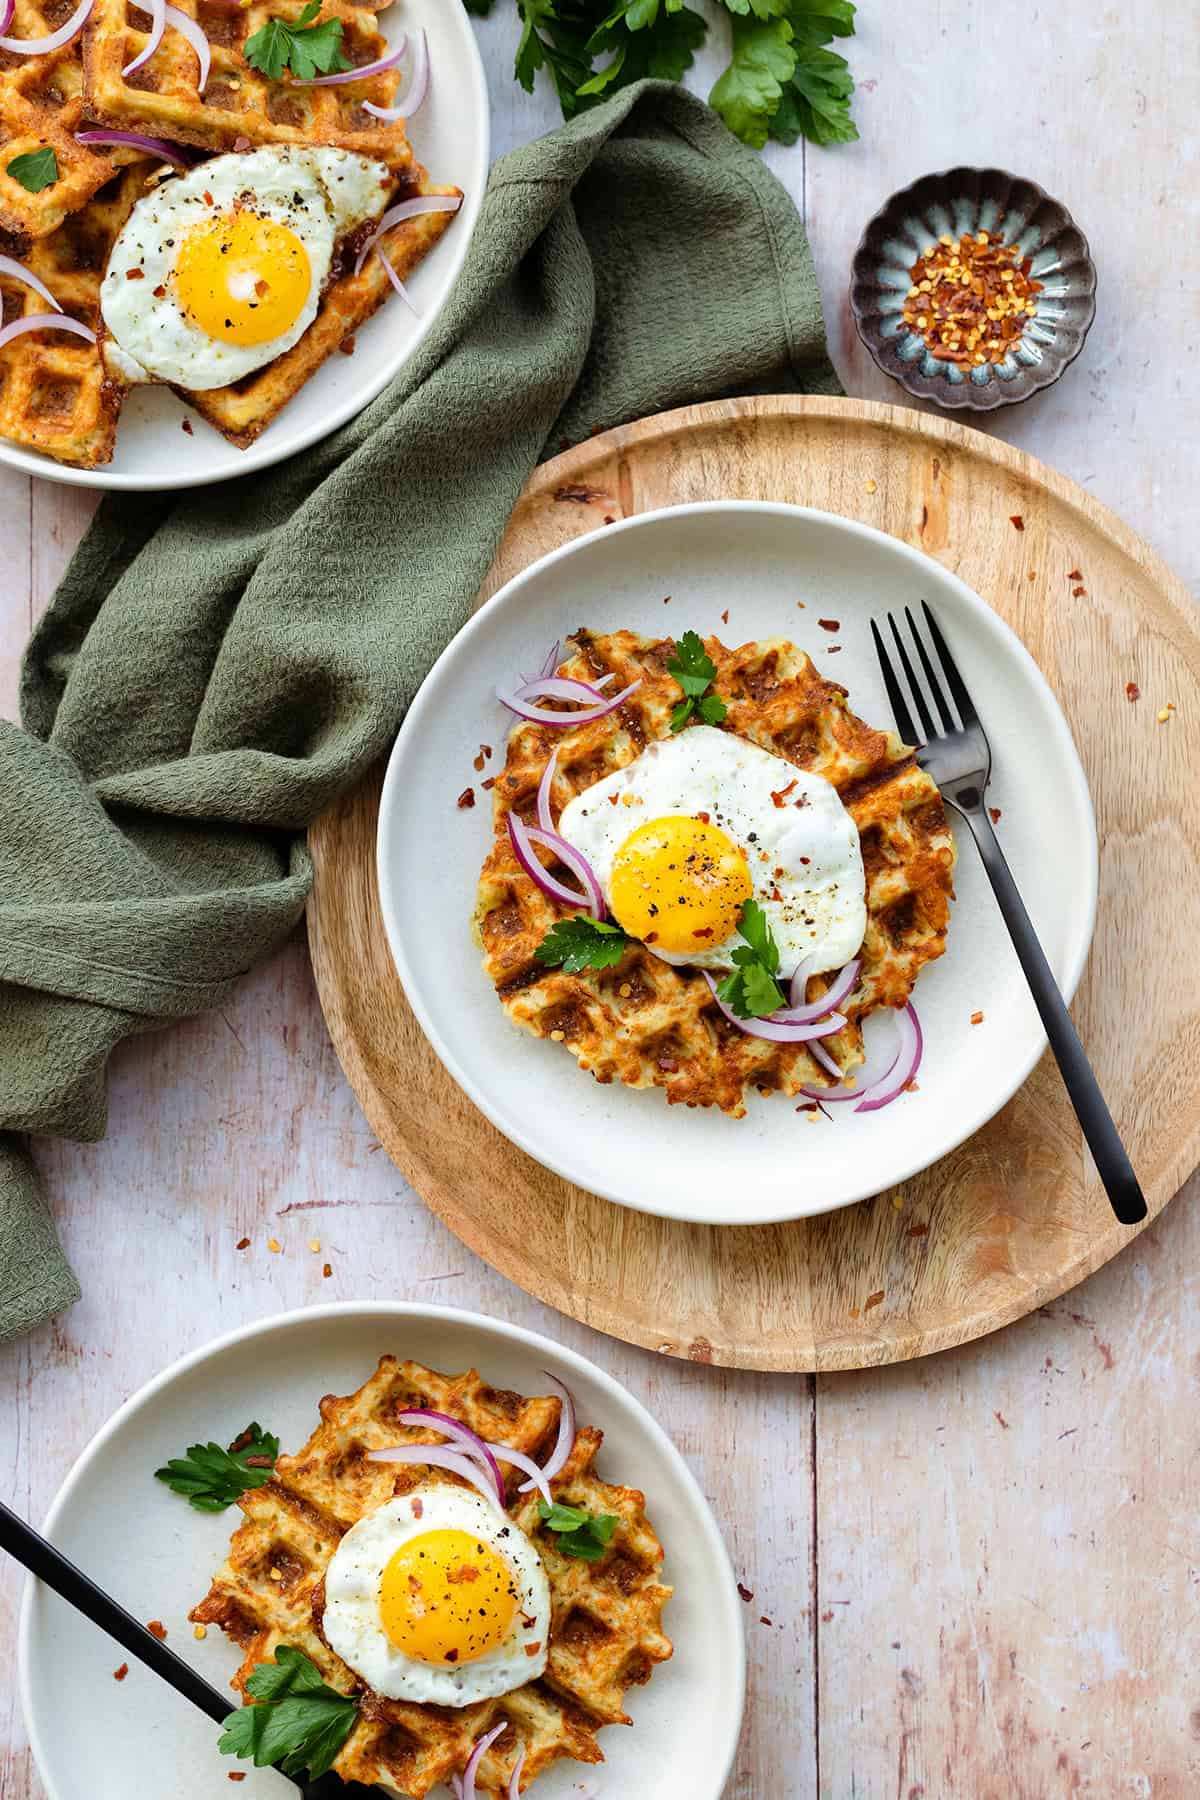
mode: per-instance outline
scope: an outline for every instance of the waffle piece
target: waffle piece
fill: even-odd
[[[20,336],[0,350],[0,436],[64,462],[92,468],[111,460],[116,427],[126,387],[106,370],[99,348],[63,331],[41,330]],[[43,280],[67,313],[98,329],[100,288],[111,247],[145,185],[154,163],[144,159],[111,177],[108,184],[48,235],[37,239],[26,250],[13,246],[26,267]],[[3,321],[49,310],[44,300],[23,285],[0,275]]]
[[[740,1118],[747,1088],[788,1093],[831,1082],[803,1044],[778,1044],[748,1036],[722,1016],[700,971],[674,967],[634,944],[614,967],[572,975],[536,962],[534,951],[554,922],[572,912],[543,894],[515,862],[506,825],[509,809],[535,824],[536,791],[552,750],[560,750],[551,803],[556,819],[573,796],[634,759],[649,742],[666,736],[679,687],[667,669],[675,644],[622,632],[599,638],[580,630],[558,672],[588,680],[615,670],[614,692],[640,676],[643,686],[616,714],[574,728],[519,725],[510,737],[505,765],[493,788],[495,841],[481,872],[474,923],[487,971],[510,1018],[524,1028],[562,1044],[598,1081],[664,1089],[671,1104],[714,1105]],[[879,1006],[903,1007],[922,965],[944,951],[956,850],[937,787],[894,733],[873,730],[848,709],[845,689],[821,677],[806,654],[781,639],[728,648],[710,637],[705,645],[718,670],[714,686],[729,705],[724,727],[834,784],[861,833],[867,888],[867,921],[859,985],[841,1008],[848,1025],[821,1043],[848,1075],[864,1061],[860,1021]],[[830,984],[827,976],[812,977],[807,996],[814,1000]]]
[[[296,22],[305,0],[253,0],[242,8],[211,0],[178,0],[181,9],[198,22],[212,49],[212,65],[204,93],[199,94],[197,57],[183,36],[169,27],[152,58],[127,78],[122,71],[147,43],[151,17],[128,0],[97,0],[84,34],[85,96],[90,113],[105,124],[146,132],[218,152],[270,143],[331,144],[386,161],[397,175],[413,160],[403,121],[383,122],[363,110],[363,101],[390,106],[399,84],[399,71],[391,69],[360,82],[324,87],[302,86],[288,73],[273,82],[247,62],[243,46],[272,18]],[[342,52],[353,65],[364,65],[387,55],[389,47],[379,31],[375,13],[349,0],[324,0],[320,18],[338,17],[343,22]]]
[[[81,35],[55,52],[25,58],[0,50],[0,227],[33,239],[49,233],[111,179],[115,168],[139,159],[136,150],[99,150],[78,144],[73,134],[84,125]],[[64,22],[74,9],[74,0],[17,0],[9,35],[25,39],[46,36]],[[58,179],[38,193],[30,193],[8,174],[8,165],[17,157],[48,145],[55,151]]]
[[[512,1470],[508,1485],[509,1510],[542,1556],[551,1592],[550,1658],[545,1675],[504,1696],[457,1709],[389,1700],[371,1690],[329,1649],[322,1634],[325,1571],[343,1533],[364,1516],[418,1486],[459,1485],[457,1477],[437,1469],[366,1461],[370,1450],[403,1442],[440,1441],[439,1434],[397,1425],[398,1412],[427,1407],[460,1419],[481,1435],[544,1461],[557,1434],[559,1401],[489,1388],[475,1371],[452,1377],[385,1355],[369,1380],[348,1398],[327,1396],[320,1402],[321,1424],[297,1456],[280,1458],[271,1481],[239,1501],[245,1517],[206,1598],[189,1615],[194,1622],[218,1624],[246,1653],[232,1683],[244,1697],[252,1669],[286,1642],[307,1654],[332,1686],[360,1698],[360,1718],[333,1766],[341,1776],[418,1800],[464,1767],[477,1738],[502,1719],[508,1727],[483,1758],[476,1781],[481,1795],[505,1793],[519,1744],[527,1751],[521,1791],[561,1757],[592,1764],[604,1760],[595,1733],[606,1723],[629,1723],[623,1703],[628,1686],[645,1681],[673,1649],[661,1628],[661,1612],[672,1591],[658,1581],[664,1552],[644,1512],[644,1496],[635,1489],[607,1484],[594,1473],[602,1433],[588,1426],[578,1432],[567,1464],[551,1485],[558,1499],[620,1518],[610,1548],[595,1564],[566,1558],[539,1519],[536,1494],[520,1498],[514,1491],[524,1476]]]
[[[239,449],[253,442],[324,361],[337,349],[353,350],[352,335],[393,292],[381,262],[372,255],[359,275],[352,273],[357,237],[343,248],[342,272],[336,270],[327,286],[315,321],[291,350],[230,386],[202,391],[174,390]],[[381,242],[400,278],[406,279],[451,226],[454,213],[419,215],[392,227]],[[431,186],[424,170],[417,165],[399,197],[412,193],[461,196],[461,189]]]

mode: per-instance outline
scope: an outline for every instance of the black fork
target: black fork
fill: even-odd
[[[924,685],[894,615],[886,615],[897,659],[915,706],[920,729],[914,722],[903,685],[878,625],[872,620],[872,634],[898,731],[908,744],[920,745],[916,758],[969,827],[1035,1001],[1069,1095],[1117,1219],[1124,1224],[1138,1224],[1148,1212],[1142,1191],[993,829],[984,798],[991,770],[991,747],[970,696],[929,605],[922,603],[925,625],[942,673],[942,679],[910,608],[905,609],[909,638],[924,677]],[[945,694],[947,688],[957,714],[957,721]]]

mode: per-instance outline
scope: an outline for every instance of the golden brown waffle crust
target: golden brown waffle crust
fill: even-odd
[[[615,967],[572,975],[537,962],[534,952],[549,929],[574,910],[546,897],[515,860],[507,827],[509,810],[536,824],[536,792],[550,756],[559,751],[550,804],[556,821],[571,798],[639,756],[648,743],[670,736],[670,715],[681,693],[667,666],[676,654],[674,640],[623,631],[599,636],[580,628],[568,642],[557,673],[589,680],[612,672],[614,693],[637,679],[642,687],[612,715],[577,727],[517,726],[510,735],[504,766],[493,783],[493,843],[481,871],[473,929],[501,1003],[515,1025],[562,1045],[597,1081],[663,1089],[671,1103],[715,1107],[740,1118],[749,1089],[790,1095],[832,1083],[804,1045],[777,1045],[747,1035],[722,1017],[700,972],[668,965],[635,943]],[[894,733],[872,729],[850,710],[846,689],[820,675],[808,655],[783,638],[729,648],[712,636],[704,644],[718,671],[713,686],[729,708],[722,728],[832,782],[859,830],[866,876],[868,917],[858,986],[841,1008],[848,1025],[822,1044],[848,1075],[863,1062],[861,1022],[871,1011],[905,1006],[921,967],[944,952],[956,849],[938,788]],[[813,976],[808,998],[816,999],[832,977]]]
[[[606,1482],[594,1470],[603,1435],[590,1425],[578,1430],[567,1464],[550,1485],[557,1500],[619,1518],[611,1545],[597,1563],[564,1557],[539,1517],[537,1495],[519,1496],[520,1471],[508,1469],[507,1512],[538,1550],[548,1578],[552,1603],[547,1672],[507,1695],[456,1709],[389,1700],[373,1691],[329,1649],[322,1632],[325,1571],[345,1531],[398,1495],[429,1486],[460,1485],[455,1474],[425,1466],[372,1463],[369,1451],[401,1443],[443,1442],[442,1433],[398,1424],[398,1413],[434,1409],[460,1420],[490,1442],[507,1444],[544,1464],[557,1437],[560,1404],[554,1396],[527,1396],[488,1385],[475,1369],[452,1377],[388,1355],[355,1394],[320,1400],[321,1423],[297,1455],[279,1457],[270,1482],[239,1501],[244,1518],[208,1594],[189,1615],[195,1623],[219,1625],[245,1653],[232,1684],[246,1701],[248,1677],[284,1643],[308,1654],[329,1684],[359,1700],[360,1716],[334,1766],[340,1776],[418,1800],[463,1769],[477,1738],[503,1720],[506,1728],[483,1758],[476,1780],[480,1795],[505,1795],[518,1750],[525,1747],[522,1793],[555,1761],[603,1762],[596,1732],[606,1724],[630,1724],[624,1705],[628,1687],[645,1682],[674,1648],[662,1629],[662,1611],[672,1592],[659,1579],[665,1553],[645,1514],[645,1497],[639,1490]]]

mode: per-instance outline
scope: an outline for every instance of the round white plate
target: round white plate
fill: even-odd
[[[0,439],[0,463],[46,479],[97,489],[176,490],[228,479],[272,465],[316,442],[356,415],[392,380],[428,332],[445,303],[464,262],[483,199],[490,159],[490,119],[486,80],[472,25],[463,5],[444,0],[396,0],[379,14],[380,33],[393,44],[403,32],[424,28],[428,33],[433,79],[429,97],[408,130],[415,154],[437,184],[460,186],[466,197],[453,225],[407,283],[420,317],[397,301],[388,300],[357,334],[354,356],[331,355],[249,449],[239,450],[163,386],[135,388],[127,398],[119,421],[113,462],[97,470],[74,468]],[[192,420],[192,436],[181,429],[184,418]]]
[[[947,953],[922,973],[914,993],[927,1044],[918,1089],[880,1112],[812,1122],[781,1097],[749,1096],[746,1118],[668,1105],[662,1092],[598,1085],[565,1053],[510,1024],[482,971],[469,928],[479,869],[491,840],[490,805],[456,808],[481,742],[495,747],[489,770],[500,770],[511,718],[492,697],[495,684],[540,663],[549,643],[573,630],[714,633],[730,644],[782,635],[811,653],[819,669],[847,687],[852,708],[870,724],[892,723],[868,628],[871,615],[927,599],[935,610],[990,735],[995,765],[989,801],[1002,808],[1001,839],[1061,988],[1072,996],[1085,963],[1094,923],[1098,856],[1094,817],[1080,761],[1055,697],[1021,643],[980,598],[941,566],[889,536],[840,517],[780,505],[737,501],[670,508],[599,531],[544,558],[495,594],[443,653],[413,703],[392,753],[379,812],[378,871],[388,942],[413,1010],[450,1073],[499,1129],[542,1163],[591,1192],[650,1213],[708,1224],[768,1222],[815,1215],[878,1193],[933,1163],[990,1119],[1026,1079],[1045,1047],[1044,1033],[968,832],[958,828],[960,858]],[[836,639],[818,625],[821,618],[840,622]]]
[[[544,1368],[557,1372],[574,1392],[581,1420],[604,1430],[599,1472],[645,1490],[649,1517],[667,1549],[664,1579],[677,1589],[663,1616],[676,1653],[626,1699],[634,1727],[600,1732],[606,1762],[594,1768],[563,1761],[536,1782],[537,1800],[677,1800],[720,1800],[737,1749],[744,1694],[742,1613],[728,1556],[706,1502],[678,1451],[642,1406],[608,1375],[583,1357],[530,1331],[455,1309],[399,1304],[332,1306],[291,1313],[233,1333],[176,1363],[125,1404],[84,1451],[51,1507],[45,1528],[56,1544],[139,1618],[163,1620],[171,1647],[223,1691],[241,1658],[215,1627],[198,1643],[185,1619],[222,1560],[239,1514],[201,1515],[151,1477],[154,1469],[195,1441],[231,1441],[252,1417],[279,1436],[285,1449],[298,1448],[318,1422],[317,1402],[326,1392],[349,1393],[361,1384],[388,1351],[448,1372],[475,1366],[493,1383],[529,1393],[545,1391]],[[273,1771],[258,1771],[217,1753],[217,1729],[136,1662],[121,1685],[112,1672],[126,1657],[110,1640],[37,1583],[28,1583],[18,1636],[20,1687],[33,1752],[50,1800],[126,1800],[137,1792],[161,1800],[214,1800],[232,1768],[248,1774],[236,1791],[246,1800],[283,1800],[297,1789]]]

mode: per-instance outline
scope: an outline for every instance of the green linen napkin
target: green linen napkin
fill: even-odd
[[[393,384],[355,420],[309,452],[274,469],[197,493],[107,498],[29,646],[22,675],[23,730],[0,722],[0,1339],[29,1328],[79,1295],[38,1189],[24,1133],[98,1139],[106,1128],[105,1062],[121,1039],[224,1002],[237,978],[281,944],[301,917],[310,878],[304,827],[385,752],[424,673],[466,618],[520,488],[539,459],[597,429],[688,402],[754,391],[841,392],[826,353],[819,298],[803,227],[785,190],[700,101],[668,83],[644,82],[497,164],[464,272],[430,336]]]

